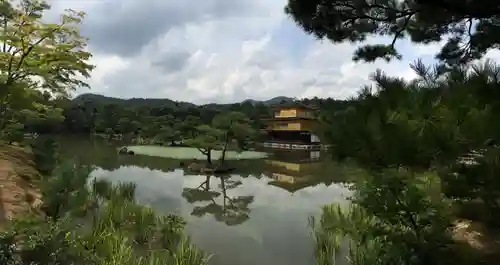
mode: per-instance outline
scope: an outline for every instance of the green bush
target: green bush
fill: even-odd
[[[16,251],[16,242],[15,233],[12,232],[14,231],[7,231],[5,232],[0,232],[0,264],[11,265],[15,265],[19,264],[17,260],[15,259],[17,258],[15,253]]]
[[[38,171],[43,175],[50,175],[57,165],[58,147],[57,141],[51,136],[43,135],[39,135],[39,136],[31,140],[31,147],[34,158],[35,165]]]
[[[347,257],[350,265],[373,264],[403,264],[412,265],[445,264],[453,254],[448,252],[451,241],[450,226],[452,221],[449,201],[445,198],[434,188],[440,186],[435,181],[438,175],[431,173],[414,173],[408,170],[396,169],[389,169],[374,174],[371,178],[361,181],[354,186],[355,193],[350,206],[343,208],[337,205],[331,205],[323,207],[323,214],[319,220],[312,219],[311,223],[317,244],[316,258],[319,265],[334,265],[336,260],[343,258],[339,256],[341,245],[344,241],[348,243],[348,253]]]
[[[24,141],[24,133],[23,128],[24,130],[24,125],[22,124],[16,123],[12,123],[7,125],[3,132],[2,138],[10,144],[14,143],[15,142],[20,143]]]
[[[68,162],[56,168],[53,175],[45,178],[42,184],[42,200],[44,203],[42,208],[47,216],[57,220],[67,214],[72,214],[85,215],[86,211],[91,207],[94,202],[88,189],[85,188],[92,168],[88,166],[78,165],[71,161]]]
[[[454,164],[446,173],[442,175],[444,182],[443,188],[447,195],[464,203],[476,201],[478,198],[481,203],[476,203],[475,207],[479,215],[475,218],[486,221],[489,226],[498,229],[500,225],[498,221],[500,217],[500,181],[499,177],[500,169],[500,148],[494,147],[490,147],[475,158],[465,163],[463,162]]]
[[[81,237],[74,231],[78,230],[67,220],[51,221],[38,216],[29,215],[14,221],[10,230],[0,235],[1,249],[5,250],[0,258],[4,264],[20,265],[23,264],[45,264],[49,265],[56,264],[89,264],[93,257],[92,253],[85,249],[85,243]]]

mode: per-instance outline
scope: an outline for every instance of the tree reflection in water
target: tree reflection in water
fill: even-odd
[[[190,215],[201,217],[211,213],[217,221],[223,222],[229,226],[241,224],[249,219],[250,210],[249,205],[254,201],[254,196],[244,196],[230,197],[226,194],[228,189],[234,189],[243,183],[241,181],[231,179],[231,176],[206,176],[206,180],[196,188],[184,188],[182,196],[190,203],[195,203],[208,202],[208,204],[201,206],[195,206]],[[211,179],[212,177],[220,180],[220,191],[215,191],[211,185]],[[217,199],[223,201],[218,203]]]

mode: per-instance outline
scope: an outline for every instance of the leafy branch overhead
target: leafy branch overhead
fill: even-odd
[[[448,65],[463,64],[481,57],[489,50],[499,48],[500,38],[495,36],[500,33],[500,4],[496,1],[480,0],[476,1],[460,0],[376,0],[289,0],[285,10],[304,31],[321,39],[325,38],[337,43],[348,41],[358,43],[366,42],[369,36],[388,36],[393,39],[387,43],[366,44],[357,49],[353,57],[354,60],[372,61],[381,58],[389,61],[394,58],[401,59],[402,55],[398,51],[395,46],[398,39],[408,38],[415,43],[428,44],[447,40],[435,58]]]
[[[79,25],[86,14],[70,10],[62,15],[59,24],[54,24],[42,22],[41,18],[44,12],[48,11],[51,7],[44,1],[37,1],[23,0],[18,7],[14,7],[7,1],[2,1],[0,8],[0,22],[3,28],[1,35],[2,41],[0,57],[1,82],[7,85],[20,82],[33,88],[42,88],[49,89],[56,93],[65,93],[68,89],[89,86],[75,76],[89,77],[89,73],[94,67],[86,62],[92,55],[85,50],[87,40],[79,34]],[[33,81],[33,77],[39,78],[41,82]]]
[[[22,0],[15,6],[12,1],[0,1],[0,133],[7,124],[7,119],[12,119],[12,113],[21,109],[37,109],[32,103],[45,92],[51,97],[67,97],[69,92],[81,87],[89,87],[83,79],[89,77],[94,66],[88,63],[91,54],[86,51],[87,39],[81,36],[79,32],[79,27],[84,17],[84,13],[68,10],[62,15],[58,24],[43,22],[42,17],[51,7],[47,2],[38,0]]]

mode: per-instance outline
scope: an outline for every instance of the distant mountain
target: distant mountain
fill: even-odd
[[[71,101],[77,104],[82,103],[86,101],[91,101],[98,104],[102,103],[109,104],[115,104],[119,105],[124,104],[136,106],[150,106],[150,107],[167,105],[188,106],[194,106],[196,105],[188,102],[177,102],[170,99],[162,98],[136,98],[124,99],[112,97],[109,97],[97,94],[87,93],[88,94],[83,94],[76,97]]]
[[[286,103],[295,101],[294,100],[294,98],[283,96],[277,96],[279,97],[275,97],[268,100],[261,101],[250,99],[248,99],[242,102],[242,103],[249,102],[253,104],[260,103],[262,103],[266,105],[274,105],[286,102]]]
[[[293,98],[288,97],[284,96],[277,96],[279,97],[275,97],[266,101],[264,101],[265,104],[272,105],[278,104],[292,102],[296,100]]]
[[[175,104],[179,106],[195,106],[196,104],[191,103],[187,102],[175,101],[165,98],[136,98],[124,99],[112,97],[109,97],[97,94],[88,93],[77,96],[71,101],[77,104],[82,103],[86,101],[90,101],[98,103],[110,103],[119,105],[124,104],[139,106],[153,106],[168,105]],[[279,96],[270,99],[262,101],[250,99],[245,100],[240,103],[250,102],[255,105],[257,103],[262,103],[266,105],[274,105],[286,102],[286,103],[295,101],[292,97]],[[219,104],[212,103],[206,104],[203,106],[229,105],[231,104]]]

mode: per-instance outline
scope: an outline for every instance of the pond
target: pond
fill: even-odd
[[[309,216],[318,214],[322,205],[334,202],[345,202],[345,196],[349,194],[344,184],[357,175],[357,169],[350,166],[333,163],[321,158],[326,156],[317,152],[270,152],[266,158],[249,160],[235,160],[230,162],[238,169],[230,175],[219,177],[186,174],[180,169],[178,160],[149,156],[137,156],[118,155],[116,151],[117,146],[100,140],[76,139],[63,139],[61,146],[65,158],[74,157],[85,163],[96,165],[93,176],[119,182],[137,182],[137,199],[140,203],[152,206],[158,213],[174,213],[183,216],[188,223],[186,231],[197,245],[212,255],[210,264],[219,265],[313,265],[313,242],[308,225]]]

